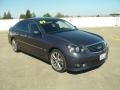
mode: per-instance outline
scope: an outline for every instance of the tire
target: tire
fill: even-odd
[[[66,63],[65,58],[61,51],[56,49],[55,49],[51,51],[50,56],[50,62],[53,69],[58,72],[62,72],[61,73],[66,71]]]
[[[14,52],[18,52],[19,51],[18,48],[17,41],[16,43],[15,39],[12,39],[12,48]]]

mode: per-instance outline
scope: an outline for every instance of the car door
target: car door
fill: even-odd
[[[43,36],[41,31],[37,23],[33,21],[34,22],[29,23],[29,30],[30,32],[28,36],[29,40],[27,41],[29,45],[29,48],[32,53],[33,54],[42,58],[43,58],[45,54],[44,41],[44,36]]]
[[[20,48],[26,51],[27,49],[28,51],[29,46],[27,42],[28,40],[28,36],[30,32],[28,26],[30,22],[30,21],[25,20],[27,21],[22,21],[19,23],[18,24],[17,26],[16,24],[16,32],[17,30],[16,35],[16,39]]]

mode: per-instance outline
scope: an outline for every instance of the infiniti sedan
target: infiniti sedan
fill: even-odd
[[[99,66],[103,64],[107,58],[108,54],[108,46],[105,40],[100,36],[99,35],[88,32],[81,30],[80,30],[66,21],[61,19],[53,18],[30,18],[32,19],[27,19],[20,21],[15,25],[9,29],[9,33],[8,36],[9,42],[12,46],[12,47],[15,52],[22,51],[23,51],[30,54],[40,58],[45,61],[49,62],[54,70],[58,71],[58,72],[73,71],[80,71],[87,70],[93,67]]]

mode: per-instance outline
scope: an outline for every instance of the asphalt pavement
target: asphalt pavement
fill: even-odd
[[[69,73],[67,72],[63,73],[59,73],[53,70],[50,65],[44,62],[37,58],[31,56],[27,54],[22,52],[16,53],[13,51],[9,43],[8,42],[7,32],[0,32],[0,90],[120,90],[120,27],[111,27],[107,28],[85,28],[84,30],[91,32],[96,33],[104,37],[107,42],[108,42],[109,48],[109,55],[107,61],[100,67],[96,69],[89,71],[81,73],[76,73],[78,74],[73,73]]]

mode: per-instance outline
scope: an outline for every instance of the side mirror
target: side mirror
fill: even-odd
[[[78,29],[76,28],[78,27],[74,26],[75,29]]]

